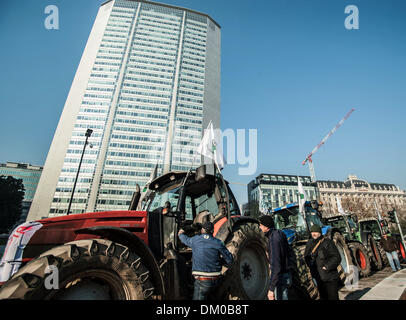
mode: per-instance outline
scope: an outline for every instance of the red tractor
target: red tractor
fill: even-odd
[[[258,226],[258,221],[249,217],[241,216],[237,203],[227,183],[219,172],[216,173],[213,166],[204,165],[190,172],[170,172],[158,177],[149,183],[147,192],[142,195],[138,186],[128,211],[99,212],[70,215],[40,220],[23,224],[11,234],[0,267],[0,279],[3,283],[0,292],[0,299],[138,299],[191,299],[193,291],[193,279],[191,269],[192,251],[181,243],[177,235],[179,229],[183,228],[189,236],[197,234],[205,221],[212,221],[215,227],[214,236],[222,240],[233,255],[235,261],[229,269],[223,267],[223,275],[212,299],[265,299],[267,294],[269,271],[266,252],[266,240]],[[50,282],[53,270],[57,273],[57,284]]]

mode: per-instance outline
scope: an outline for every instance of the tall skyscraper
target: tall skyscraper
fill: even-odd
[[[100,7],[70,90],[50,148],[28,218],[30,220],[66,214],[85,140],[85,133],[88,128],[94,130],[84,155],[71,209],[71,213],[127,209],[137,182],[142,186],[148,179],[157,162],[160,173],[173,170],[187,170],[192,163],[191,149],[196,148],[208,123],[212,121],[215,127],[220,128],[220,26],[206,14],[179,7],[147,1],[111,0],[103,3]]]

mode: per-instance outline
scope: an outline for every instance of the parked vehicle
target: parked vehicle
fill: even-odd
[[[351,250],[354,264],[357,266],[361,276],[369,276],[373,267],[378,270],[382,269],[383,266],[377,243],[374,239],[372,233],[361,230],[357,223],[357,216],[349,214],[341,215],[331,216],[325,219],[326,223],[331,226],[340,230]]]
[[[350,271],[352,263],[350,249],[347,244],[344,237],[339,229],[323,224],[319,207],[318,201],[309,201],[305,203],[305,217],[299,211],[299,206],[297,202],[286,205],[275,209],[271,212],[274,218],[276,228],[284,231],[295,253],[296,259],[296,266],[293,278],[293,284],[302,297],[307,297],[313,299],[318,298],[318,291],[313,282],[310,271],[305,262],[304,257],[304,253],[307,242],[310,237],[310,227],[315,224],[321,226],[323,235],[333,240],[341,256],[341,263],[338,270],[342,284],[345,282],[346,276]]]
[[[256,219],[240,215],[239,207],[228,184],[214,167],[205,165],[188,172],[169,172],[153,180],[149,185],[147,193],[142,195],[138,186],[128,211],[97,212],[49,218],[22,225],[11,234],[1,263],[0,274],[5,282],[0,290],[0,298],[27,299],[120,299],[128,300],[161,299],[191,299],[193,291],[193,279],[191,271],[192,250],[182,244],[177,235],[180,228],[184,229],[189,237],[199,232],[203,222],[212,221],[215,227],[214,236],[222,240],[233,255],[235,262],[229,269],[223,268],[223,276],[213,297],[217,299],[265,299],[267,295],[269,270],[266,252],[266,240]],[[59,289],[45,288],[47,273],[51,266],[55,266],[59,273]],[[139,206],[142,210],[135,210]]]
[[[377,244],[384,266],[389,266],[389,262],[387,259],[385,252],[380,244],[380,240],[383,234],[388,234],[392,236],[397,240],[400,252],[399,257],[401,261],[406,261],[406,253],[400,235],[398,234],[391,233],[388,224],[386,220],[382,219],[381,220],[374,218],[369,218],[365,219],[359,220],[359,226],[361,231],[371,233]]]

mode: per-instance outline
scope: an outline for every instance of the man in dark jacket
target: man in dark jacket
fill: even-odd
[[[391,236],[386,235],[388,234],[384,234],[380,241],[381,244],[387,256],[390,265],[393,271],[394,272],[395,272],[402,269],[400,265],[399,259],[398,257],[399,247],[397,241]]]
[[[206,300],[208,295],[214,289],[217,284],[218,279],[221,274],[222,264],[230,265],[233,261],[233,257],[222,241],[214,237],[213,236],[214,227],[212,222],[205,222],[202,227],[202,234],[193,237],[189,237],[184,234],[184,230],[181,229],[178,234],[181,241],[187,246],[192,248],[192,273],[195,279],[194,286],[193,300]]]
[[[305,249],[305,260],[310,269],[312,276],[316,281],[321,300],[339,300],[338,293],[338,283],[339,277],[337,269],[338,265],[340,264],[341,258],[340,254],[333,241],[322,236],[322,231],[319,225],[314,225],[310,228],[311,238],[308,242]]]
[[[259,218],[260,228],[268,239],[268,256],[271,274],[269,282],[268,300],[288,300],[288,288],[291,284],[292,279],[290,271],[292,254],[293,254],[289,245],[285,234],[282,230],[275,230],[273,217],[268,215],[264,215]]]

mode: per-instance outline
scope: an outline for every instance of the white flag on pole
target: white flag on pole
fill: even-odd
[[[374,206],[376,210],[377,214],[379,220],[382,220],[382,218],[380,214],[380,210],[379,212],[375,199],[374,200]]]
[[[297,177],[298,181],[299,200],[299,212],[303,214],[304,214],[305,210],[304,209],[305,202],[307,201],[305,192],[299,177]]]
[[[340,199],[337,197],[336,198],[337,203],[338,211],[341,215],[345,215],[345,213],[342,207]]]
[[[213,126],[211,120],[204,134],[201,142],[197,150],[198,153],[208,158],[213,160],[217,165],[219,169],[224,168],[224,161],[222,153],[220,141],[220,137],[215,134]]]

